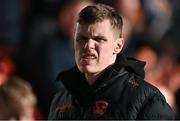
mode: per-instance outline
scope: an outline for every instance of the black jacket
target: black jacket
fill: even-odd
[[[170,107],[167,103],[164,97],[158,89],[144,81],[144,67],[145,63],[134,59],[126,59],[123,55],[119,55],[114,65],[107,69],[105,71],[96,81],[91,87],[86,80],[84,75],[79,71],[77,67],[75,67],[67,71],[60,74],[57,79],[62,81],[64,87],[55,97],[52,103],[49,116],[49,120],[68,119],[120,119],[120,120],[124,119],[128,120],[129,119],[173,119],[174,115]]]

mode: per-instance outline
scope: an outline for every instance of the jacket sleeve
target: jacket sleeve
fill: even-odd
[[[136,119],[140,119],[147,120],[145,119],[158,120],[173,120],[175,118],[175,114],[174,113],[170,107],[167,103],[165,99],[162,95],[156,95],[146,101],[142,109],[138,115],[138,118]]]
[[[61,98],[65,91],[65,90],[63,87],[55,96],[52,101],[50,109],[50,114],[49,112],[48,120],[54,120],[58,118],[58,116],[57,118],[58,114],[56,110],[61,102]]]
[[[56,95],[53,100],[51,104],[50,111],[48,118],[48,120],[53,120],[56,116],[56,110],[59,96],[59,94],[56,94]]]

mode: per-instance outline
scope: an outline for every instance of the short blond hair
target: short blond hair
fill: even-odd
[[[3,92],[2,99],[4,95],[4,100],[8,101],[6,102],[12,110],[12,112],[15,111],[18,115],[19,116],[24,115],[24,112],[29,108],[34,108],[36,106],[37,102],[36,96],[35,95],[30,84],[26,81],[20,78],[16,77],[11,77],[5,84],[0,87],[1,89],[2,94]],[[16,116],[15,118],[17,118]]]

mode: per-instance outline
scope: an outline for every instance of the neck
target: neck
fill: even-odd
[[[96,73],[94,74],[85,74],[85,76],[87,80],[90,85],[93,85],[94,83],[101,74],[102,73]]]
[[[91,74],[87,73],[89,74],[85,73],[85,76],[87,80],[90,85],[93,85],[99,76],[103,74],[101,73],[104,73],[105,70],[112,66],[113,65],[110,65],[102,71],[98,73],[89,73]]]

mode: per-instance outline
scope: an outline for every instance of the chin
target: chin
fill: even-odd
[[[79,70],[83,73],[96,73],[97,72],[95,68],[93,67],[81,67],[83,66],[79,67]]]

